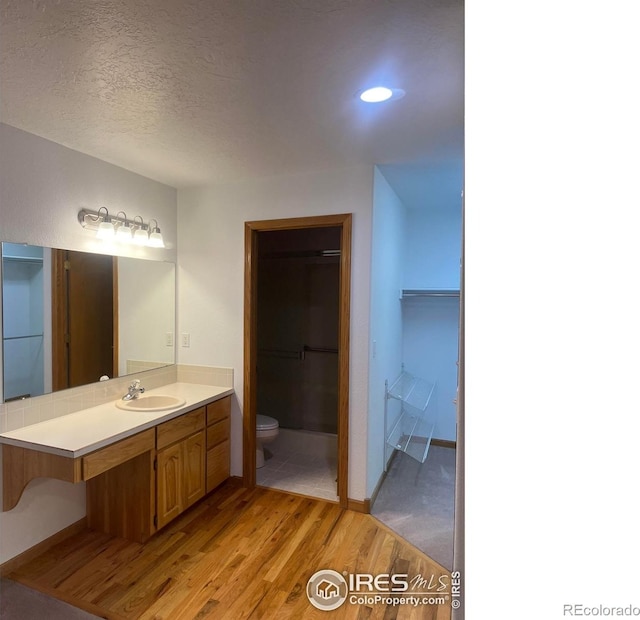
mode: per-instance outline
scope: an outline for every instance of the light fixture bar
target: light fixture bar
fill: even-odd
[[[153,219],[146,225],[140,215],[132,219],[127,218],[125,211],[120,211],[114,216],[110,216],[107,207],[101,207],[98,211],[87,209],[81,209],[78,214],[78,220],[85,229],[95,231],[97,238],[133,242],[141,245],[164,248],[164,244],[157,220]],[[108,228],[108,238],[105,232]],[[154,226],[150,225],[153,220]]]
[[[127,227],[140,226],[140,223],[126,217],[114,216],[109,216],[108,211],[105,207],[101,207],[99,211],[94,211],[87,209],[81,209],[78,214],[78,220],[83,227],[92,230],[97,231],[101,223],[105,221],[109,221],[116,226],[126,225]],[[142,224],[146,228],[147,226]]]

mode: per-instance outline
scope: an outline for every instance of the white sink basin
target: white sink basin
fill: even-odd
[[[148,395],[127,401],[121,400],[116,401],[116,407],[124,410],[150,412],[167,410],[177,408],[182,406],[187,402],[183,399],[177,398],[173,396],[163,395]]]

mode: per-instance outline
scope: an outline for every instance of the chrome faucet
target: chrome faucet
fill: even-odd
[[[145,388],[140,386],[140,379],[135,379],[131,384],[128,389],[128,393],[122,397],[122,400],[127,401],[137,398],[140,394],[145,392]]]

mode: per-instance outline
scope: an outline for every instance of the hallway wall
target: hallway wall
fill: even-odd
[[[369,413],[367,490],[370,498],[385,468],[385,379],[392,383],[400,372],[402,361],[402,318],[399,297],[404,269],[404,247],[407,232],[406,227],[407,210],[377,167],[374,178],[371,299],[371,340],[369,380]],[[388,401],[388,420],[394,420],[399,410],[399,401]]]
[[[349,419],[349,497],[364,501],[366,490],[366,444],[361,437],[367,433],[369,304],[371,244],[371,215],[373,172],[372,166],[356,166],[299,175],[261,179],[182,190],[178,194],[179,211],[178,236],[180,251],[178,262],[178,322],[180,331],[191,333],[191,348],[178,348],[178,363],[211,365],[236,368],[235,393],[231,417],[231,475],[242,475],[243,330],[244,296],[244,221],[250,221],[344,213],[353,213]]]

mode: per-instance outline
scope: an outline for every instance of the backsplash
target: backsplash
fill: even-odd
[[[128,375],[149,370],[161,368],[167,366],[166,362],[141,361],[137,360],[131,360],[127,359],[125,364],[126,368],[126,374]]]
[[[234,372],[233,368],[187,365],[179,364],[177,367],[177,381],[180,382],[209,385],[232,388],[234,384]]]
[[[52,393],[41,396],[0,404],[0,432],[6,432],[48,420],[116,400],[126,393],[129,385],[134,378],[140,378],[145,389],[152,389],[176,382],[193,383],[226,387],[233,387],[233,368],[228,368],[188,365],[173,365],[142,372],[139,377],[128,376]]]

